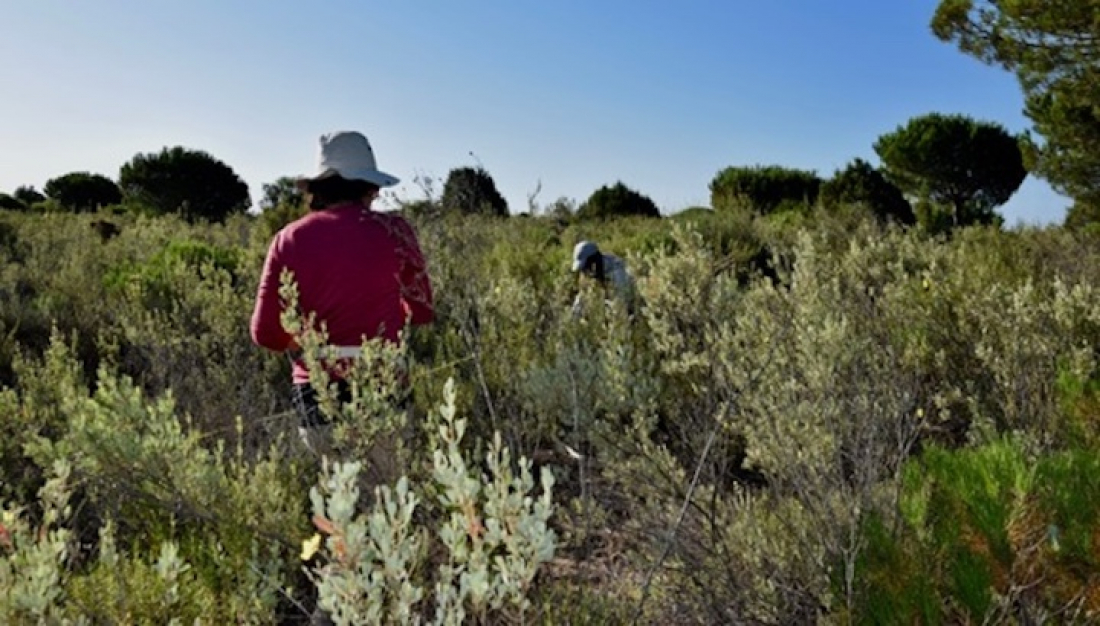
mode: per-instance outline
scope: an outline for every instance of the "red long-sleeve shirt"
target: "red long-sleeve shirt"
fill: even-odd
[[[256,344],[278,352],[286,350],[293,339],[282,327],[280,319],[283,307],[279,294],[280,277],[284,267],[292,272],[299,291],[299,311],[306,315],[314,312],[317,322],[327,325],[329,345],[358,347],[364,338],[383,337],[395,342],[406,321],[414,325],[430,323],[434,317],[431,286],[423,256],[413,229],[403,218],[395,214],[374,212],[354,203],[311,213],[283,228],[274,238],[267,253],[251,323],[251,337]],[[308,382],[308,371],[300,360],[293,367],[294,383]]]

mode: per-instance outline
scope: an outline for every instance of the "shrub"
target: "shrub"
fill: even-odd
[[[1072,451],[1038,459],[1030,458],[1020,441],[1004,440],[966,451],[930,450],[906,467],[900,508],[905,524],[889,533],[881,522],[867,526],[868,551],[859,577],[867,598],[856,620],[980,621],[997,624],[1021,615],[1042,621],[1073,622],[1095,618],[1100,610],[1095,579],[1082,573],[1097,568],[1094,543],[1099,497],[1095,485],[1100,467],[1094,454]]]
[[[191,240],[176,240],[171,242],[144,263],[127,263],[106,273],[103,279],[103,285],[110,293],[125,297],[135,297],[147,310],[171,313],[180,310],[183,304],[193,296],[189,291],[197,280],[208,286],[215,284],[212,274],[218,273],[224,276],[230,287],[235,279],[240,256],[237,250]]]
[[[651,199],[626,186],[621,181],[610,187],[604,186],[594,192],[576,211],[576,217],[581,220],[594,219],[606,219],[631,216],[652,217],[660,217],[660,211]]]
[[[566,197],[560,197],[545,207],[542,213],[547,217],[562,222],[568,222],[575,215],[577,207],[576,203],[573,199]]]
[[[17,229],[10,221],[4,220],[0,220],[0,258],[16,262],[20,261],[24,252],[20,244]]]
[[[26,204],[11,195],[4,193],[0,193],[0,209],[16,211],[24,211],[28,208]]]
[[[717,211],[728,211],[746,206],[759,213],[763,214],[796,209],[801,210],[811,206],[816,202],[821,182],[820,178],[813,172],[774,166],[756,166],[752,167],[729,167],[719,172],[710,183],[711,205]]]
[[[673,220],[621,219],[600,223],[446,215],[416,221],[436,292],[436,322],[410,333],[400,350],[367,344],[352,403],[330,402],[338,445],[320,492],[331,522],[336,477],[361,490],[347,528],[363,528],[361,562],[388,609],[402,604],[402,579],[424,592],[413,611],[428,622],[436,608],[443,565],[457,594],[479,564],[450,559],[441,528],[463,541],[488,540],[491,500],[540,505],[541,488],[497,488],[524,481],[519,457],[531,459],[530,478],[552,471],[554,554],[524,591],[529,609],[464,602],[467,621],[696,623],[1091,622],[1098,560],[1086,547],[1095,535],[1100,357],[1100,250],[1095,233],[1051,227],[961,228],[942,238],[826,211],[784,216],[722,211]],[[106,246],[88,229],[88,215],[9,213],[19,261],[0,264],[0,412],[0,496],[22,515],[24,546],[38,541],[46,502],[37,497],[60,457],[71,463],[72,515],[50,527],[70,532],[49,603],[62,619],[119,622],[201,617],[206,622],[294,623],[314,592],[300,562],[301,541],[317,530],[318,554],[305,565],[318,576],[362,582],[359,573],[340,569],[337,534],[309,524],[314,459],[299,454],[288,393],[289,359],[253,347],[246,331],[268,239],[258,218],[191,224],[176,216],[118,216],[123,232]],[[614,305],[569,314],[579,284],[568,270],[572,242],[589,237],[628,259],[639,297],[633,316]],[[378,434],[404,425],[412,432],[386,457],[408,473],[404,498],[370,474]],[[451,460],[435,400],[449,378],[465,430],[454,463],[436,465],[436,450]],[[473,518],[443,499],[435,468],[447,466],[454,483],[477,490]],[[388,572],[372,539],[422,547],[406,574]],[[395,360],[412,384],[412,410],[393,408]],[[780,280],[759,280],[753,269],[768,256]],[[371,529],[377,513],[398,525]],[[388,487],[394,514],[375,489]]]
[[[281,177],[272,183],[263,185],[263,197],[259,202],[260,214],[259,219],[263,226],[261,230],[263,235],[268,238],[272,236],[286,225],[308,214],[309,209],[306,204],[304,194],[296,187],[295,178],[291,177]]]
[[[229,166],[206,153],[177,146],[163,149],[158,153],[138,154],[120,168],[119,185],[126,197],[149,207],[158,214],[177,213],[189,221],[203,220],[224,221],[229,215],[245,211],[250,205],[248,187]]]
[[[1090,198],[1079,198],[1069,207],[1064,220],[1064,224],[1065,228],[1073,230],[1082,230],[1090,228],[1094,230],[1100,228],[1100,198],[1088,197]]]
[[[480,476],[459,448],[466,429],[464,419],[456,418],[454,385],[448,384],[440,415],[437,447],[433,456],[432,485],[424,491],[438,501],[438,526],[430,535],[412,524],[421,499],[411,491],[407,478],[401,478],[394,488],[378,487],[371,512],[356,516],[358,463],[337,464],[327,473],[321,488],[312,490],[315,524],[323,534],[327,564],[314,571],[318,579],[319,605],[340,624],[395,622],[409,623],[426,610],[419,603],[430,598],[434,606],[434,622],[444,624],[483,623],[493,615],[503,615],[521,623],[531,606],[528,596],[539,567],[553,557],[556,537],[547,524],[552,511],[551,496],[553,477],[545,468],[541,474],[542,494],[534,499],[535,484],[529,460],[519,459],[519,473],[514,475],[510,456],[497,435],[485,459],[486,476]],[[424,561],[439,549],[443,556],[436,564]],[[308,555],[316,539],[307,542],[303,556]],[[437,566],[437,572],[426,571],[430,563]],[[426,542],[431,541],[437,548],[428,550]]]
[[[45,194],[60,204],[64,209],[75,212],[89,212],[94,211],[101,207],[118,204],[122,201],[122,195],[117,185],[111,180],[101,175],[84,172],[74,172],[47,181],[44,187]]]
[[[69,467],[62,461],[53,467],[53,475],[40,490],[39,501],[43,509],[41,519],[37,524],[28,517],[21,507],[4,504],[0,521],[0,586],[5,592],[0,595],[0,617],[4,623],[62,623],[64,615],[64,586],[67,576],[67,562],[71,553],[71,532],[62,526],[72,512],[70,506]]]
[[[305,195],[297,186],[297,178],[284,176],[271,183],[265,183],[262,187],[262,197],[259,203],[260,211],[265,212],[280,207],[285,207],[296,210],[301,208],[305,201]]]
[[[434,202],[426,199],[410,201],[401,202],[398,209],[407,219],[414,220],[420,220],[436,218],[442,214],[442,208],[438,202]]]
[[[266,622],[279,600],[278,590],[289,580],[289,551],[304,522],[303,503],[292,494],[302,484],[296,474],[301,470],[274,447],[255,460],[246,458],[240,445],[232,454],[177,417],[171,396],[147,401],[131,380],[101,370],[94,394],[72,381],[59,391],[64,424],[59,437],[37,440],[27,450],[38,465],[48,467],[63,459],[70,463],[87,501],[81,503],[95,528],[112,522],[126,538],[130,557],[123,563],[91,569],[91,584],[111,582],[135,594],[114,598],[115,605],[103,604],[100,609],[117,618],[131,613],[146,602],[145,610],[161,605],[187,601],[204,619],[218,621],[248,616],[250,621]],[[167,586],[158,588],[156,581],[142,580],[149,568],[143,564],[146,555],[160,551],[157,569]]]
[[[60,202],[52,198],[48,198],[30,205],[30,211],[36,213],[54,213],[65,212],[66,210]]]
[[[835,173],[833,178],[823,183],[820,190],[820,202],[826,208],[836,210],[845,205],[861,205],[878,219],[895,221],[900,224],[909,225],[916,223],[916,217],[911,206],[900,190],[869,164],[861,159],[856,159],[842,170]]]
[[[692,206],[670,216],[670,218],[681,220],[686,220],[707,219],[715,213],[710,207]]]
[[[485,215],[506,217],[509,213],[507,202],[499,192],[491,175],[482,168],[461,167],[451,170],[444,185],[440,205],[443,210],[455,212],[462,215]]]
[[[30,207],[37,203],[45,201],[46,197],[32,186],[19,186],[11,195],[25,206]]]

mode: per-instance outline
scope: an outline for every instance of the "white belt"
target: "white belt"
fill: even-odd
[[[353,359],[357,358],[362,354],[362,350],[361,346],[327,346],[322,349],[322,355],[326,358],[346,358]]]

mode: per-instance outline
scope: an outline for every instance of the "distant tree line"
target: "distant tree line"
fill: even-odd
[[[720,171],[710,184],[711,202],[715,210],[745,209],[762,214],[790,211],[806,211],[818,206],[825,210],[860,208],[880,219],[904,225],[920,224],[934,231],[960,226],[999,222],[994,209],[1008,201],[1026,177],[1019,140],[999,125],[962,116],[933,113],[917,117],[878,138],[873,146],[883,165],[879,169],[858,158],[825,181],[812,172],[776,166],[731,167]]]
[[[41,192],[29,186],[18,187],[12,194],[0,194],[0,208],[19,210],[90,212],[106,207],[127,203],[138,210],[157,215],[175,213],[191,221],[203,220],[221,221],[230,215],[246,211],[251,203],[248,187],[229,166],[205,152],[178,147],[164,149],[158,153],[138,154],[121,167],[117,182],[102,175],[85,172],[72,172],[47,181]]]
[[[917,117],[878,138],[873,146],[881,161],[879,168],[857,158],[825,180],[815,172],[774,165],[730,166],[716,173],[709,186],[712,211],[746,211],[760,215],[822,211],[856,211],[904,226],[919,224],[934,233],[972,224],[999,224],[1001,219],[994,210],[1008,201],[1026,176],[1021,140],[996,124],[958,115],[929,114]],[[248,187],[232,168],[206,152],[176,146],[158,152],[137,154],[121,167],[117,182],[98,174],[76,171],[47,181],[42,192],[25,186],[0,196],[0,209],[87,212],[122,204],[128,210],[157,215],[175,213],[190,221],[220,221],[247,210],[251,204]],[[399,200],[400,209],[413,214],[448,214],[508,217],[511,210],[488,171],[480,167],[458,167],[449,171],[440,196],[412,201]],[[554,219],[601,220],[622,217],[661,217],[661,212],[653,200],[622,182],[601,186],[579,205],[562,198],[543,211]],[[258,208],[272,230],[305,213],[304,198],[293,177],[286,176],[264,185]]]

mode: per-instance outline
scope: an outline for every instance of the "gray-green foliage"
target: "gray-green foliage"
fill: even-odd
[[[964,455],[1009,437],[1043,470],[1049,506],[1061,512],[1060,540],[1077,546],[1096,526],[1089,512],[1088,462],[1100,439],[1100,374],[1093,348],[1100,340],[1100,253],[1090,230],[961,228],[943,239],[859,219],[855,212],[784,218],[722,212],[680,220],[622,219],[597,226],[538,217],[522,220],[432,218],[416,224],[436,291],[436,322],[408,334],[405,348],[367,344],[367,358],[406,365],[415,405],[409,414],[386,408],[387,379],[365,370],[357,402],[327,409],[343,421],[344,470],[359,462],[360,506],[349,519],[367,528],[374,512],[389,520],[373,535],[430,547],[391,576],[423,591],[415,613],[430,622],[444,577],[456,595],[478,566],[496,561],[445,560],[440,529],[448,527],[455,546],[490,536],[486,499],[509,470],[507,502],[543,501],[535,477],[544,467],[553,471],[554,555],[525,590],[527,623],[593,623],[592,615],[654,623],[849,623],[894,610],[941,616],[960,606],[937,571],[914,567],[956,544],[906,535],[899,502],[918,502],[905,479],[934,446]],[[38,494],[56,457],[72,458],[73,516],[61,523],[95,550],[114,542],[117,561],[96,555],[61,560],[54,604],[69,618],[169,621],[161,599],[176,585],[176,617],[231,621],[247,613],[259,621],[296,618],[294,602],[308,595],[298,556],[310,531],[308,491],[316,475],[293,450],[294,417],[287,410],[288,360],[251,346],[246,329],[268,236],[248,217],[203,227],[172,218],[119,217],[122,234],[105,242],[88,229],[89,215],[6,214],[15,252],[0,269],[0,351],[3,496],[37,529]],[[568,268],[572,243],[592,237],[627,260],[640,294],[633,316],[613,304],[573,317],[568,308],[578,284]],[[409,475],[405,497],[392,490],[392,515],[368,475],[374,436],[404,423],[412,432],[394,456]],[[454,460],[435,408],[449,378],[465,431]],[[450,482],[469,492],[477,480],[478,526],[437,487],[437,450]],[[465,595],[467,618],[518,619],[518,607],[492,609],[487,591],[480,609]],[[1026,597],[1033,615],[1061,615],[1068,595]],[[939,497],[926,506],[943,520],[943,537],[962,529]],[[1087,559],[1054,563],[1047,571],[1093,574],[1097,565]],[[768,249],[774,273],[765,279],[751,270],[758,250]],[[401,605],[401,584],[381,583],[388,608]],[[156,568],[166,544],[179,548],[173,567]],[[1005,604],[996,599],[979,619],[995,619]],[[534,459],[529,484],[518,458]],[[415,495],[407,533],[400,524]]]
[[[68,574],[67,562],[72,550],[70,531],[62,525],[71,514],[69,477],[70,467],[62,461],[52,467],[53,476],[44,484],[39,494],[39,503],[42,507],[42,518],[37,524],[29,520],[20,506],[5,503],[0,518],[0,589],[5,590],[0,596],[0,616],[4,623],[69,623],[64,612],[64,584]]]
[[[393,486],[376,486],[370,510],[360,514],[359,462],[338,463],[326,469],[321,487],[311,490],[315,523],[324,536],[326,563],[315,570],[320,605],[337,624],[419,623],[423,620],[438,624],[482,623],[493,617],[521,624],[531,606],[528,596],[541,565],[553,558],[556,539],[548,524],[553,508],[551,497],[553,475],[544,467],[539,482],[541,493],[536,496],[530,461],[520,458],[515,472],[510,454],[497,435],[485,459],[485,475],[469,462],[460,446],[466,431],[466,420],[456,416],[454,386],[447,384],[438,420],[438,444],[434,450],[430,483],[412,486],[404,476]],[[438,508],[432,525],[414,523],[419,504],[430,497]]]
[[[349,384],[350,401],[342,404],[336,391],[334,377],[325,365],[331,358],[328,354],[327,331],[323,323],[318,323],[313,314],[303,314],[299,309],[298,291],[291,272],[286,270],[281,278],[280,295],[285,305],[281,318],[282,325],[295,339],[300,348],[301,358],[308,369],[312,388],[316,390],[319,409],[334,425],[333,440],[340,452],[354,458],[370,458],[374,447],[395,432],[402,435],[393,438],[395,445],[386,452],[386,465],[406,465],[408,461],[403,439],[410,429],[407,413],[399,408],[408,393],[403,384],[409,365],[405,343],[393,344],[381,338],[363,339],[360,355],[344,373],[343,379]]]
[[[412,579],[424,555],[424,536],[411,522],[418,500],[410,490],[408,480],[403,476],[392,489],[385,485],[376,488],[376,504],[366,516],[358,512],[360,497],[358,482],[360,466],[358,462],[338,463],[327,469],[320,485],[311,491],[315,523],[325,535],[325,554],[330,561],[315,571],[320,606],[338,624],[411,623],[424,596],[424,587]]]
[[[104,369],[97,379],[97,390],[91,395],[79,380],[64,344],[53,344],[44,371],[55,371],[50,392],[29,390],[21,408],[54,425],[50,438],[41,436],[26,443],[29,455],[39,466],[49,467],[63,461],[72,467],[71,481],[83,492],[85,513],[104,521],[111,518],[130,540],[125,566],[94,568],[85,575],[72,577],[73,592],[90,604],[71,607],[75,614],[116,620],[145,611],[171,616],[191,614],[208,620],[241,619],[260,624],[272,615],[279,598],[278,590],[289,575],[287,553],[303,525],[301,503],[292,496],[301,484],[297,468],[274,447],[260,459],[247,459],[242,448],[229,452],[178,417],[170,395],[148,402],[131,382]],[[197,570],[161,590],[187,602],[166,614],[155,609],[164,603],[157,590],[143,586],[143,555],[180,542],[186,546],[181,557]],[[93,601],[85,579],[120,591],[117,596]],[[166,580],[166,574],[148,584],[157,585]],[[172,567],[183,577],[185,567]]]

